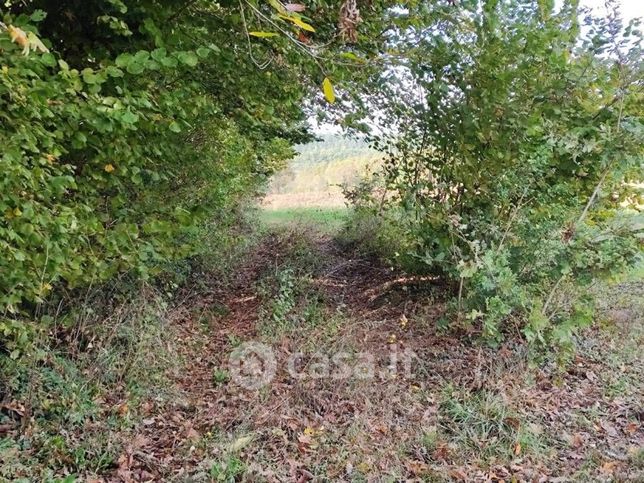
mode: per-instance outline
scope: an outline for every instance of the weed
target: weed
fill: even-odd
[[[244,462],[235,456],[229,456],[224,462],[214,462],[210,469],[210,476],[212,480],[217,482],[234,483],[238,478],[244,474],[246,470],[246,466]]]
[[[213,382],[215,386],[219,386],[224,384],[230,380],[230,376],[228,372],[222,369],[218,368],[213,371]]]
[[[292,269],[286,269],[277,273],[276,280],[278,285],[277,292],[271,305],[271,319],[278,331],[290,325],[289,315],[295,306],[295,288],[296,280]]]
[[[421,440],[421,445],[428,453],[432,453],[436,448],[440,440],[438,430],[429,430],[431,431],[426,431],[422,433]]]
[[[486,460],[490,460],[494,458],[508,459],[516,454],[533,451],[540,445],[537,435],[523,429],[524,424],[518,415],[511,410],[499,395],[487,390],[474,393],[456,390],[453,386],[449,385],[443,390],[439,407],[440,427],[450,441],[473,456]]]

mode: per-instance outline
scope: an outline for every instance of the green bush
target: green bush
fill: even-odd
[[[175,261],[203,251],[204,236],[234,223],[240,204],[257,193],[269,176],[293,154],[291,143],[307,138],[302,126],[303,113],[298,101],[307,91],[302,83],[292,83],[295,74],[286,63],[270,72],[259,71],[251,58],[238,59],[233,42],[246,43],[241,20],[232,10],[201,1],[202,15],[184,15],[178,28],[166,20],[176,14],[176,2],[145,3],[108,0],[86,3],[41,1],[6,3],[0,27],[0,263],[0,331],[4,336],[4,348],[15,358],[31,337],[29,329],[43,324],[44,301],[54,305],[81,287],[101,284],[124,272],[145,279],[159,275]],[[230,29],[238,29],[240,38],[230,41]]]
[[[505,3],[489,0],[480,11],[477,2],[465,2],[459,11],[410,7],[409,15],[418,27],[396,45],[403,59],[396,67],[401,74],[391,83],[388,77],[376,79],[380,91],[379,104],[386,129],[375,138],[375,146],[388,156],[383,172],[386,193],[354,192],[357,213],[378,218],[375,222],[359,218],[357,223],[388,227],[394,219],[397,232],[378,234],[375,239],[389,259],[396,251],[405,265],[419,271],[430,271],[452,282],[456,320],[479,327],[486,339],[495,342],[516,323],[534,343],[568,347],[574,329],[592,320],[592,301],[585,292],[598,278],[614,276],[631,266],[641,250],[637,218],[642,159],[641,33],[635,24],[624,27],[615,11],[607,18],[587,18],[585,29],[579,29],[577,2],[565,2],[558,12],[550,2]],[[429,30],[442,33],[431,37],[423,34]]]

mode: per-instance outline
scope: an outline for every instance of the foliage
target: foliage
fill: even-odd
[[[5,481],[59,481],[54,478],[71,473],[92,475],[109,471],[114,467],[128,442],[124,436],[141,417],[140,404],[152,398],[159,404],[177,399],[169,388],[168,376],[179,367],[179,358],[173,330],[168,324],[167,303],[161,294],[144,285],[138,292],[127,294],[128,299],[123,302],[117,288],[106,297],[105,290],[87,294],[85,303],[69,313],[53,330],[54,337],[41,336],[33,342],[33,356],[25,360],[0,359],[2,373],[7,376],[2,382],[2,393],[11,394],[12,400],[0,417],[0,423],[10,431],[0,442],[0,474]],[[15,417],[23,412],[29,420],[29,430],[17,431],[19,423]]]
[[[6,339],[6,348],[16,356],[29,337],[24,322],[38,318],[44,301],[54,304],[60,296],[83,286],[100,284],[125,271],[146,279],[162,272],[170,262],[199,252],[204,227],[228,223],[241,199],[254,195],[270,175],[292,154],[291,144],[308,139],[302,100],[309,90],[306,55],[291,53],[291,43],[281,44],[282,60],[269,70],[259,69],[252,54],[247,56],[246,19],[239,16],[238,6],[205,2],[125,2],[110,0],[87,3],[36,0],[29,2],[7,2],[0,27],[0,146],[0,168],[4,174],[0,183],[0,273],[0,327]],[[255,52],[271,53],[269,46],[252,45]]]
[[[384,243],[403,241],[401,257],[414,258],[416,270],[433,272],[451,281],[455,295],[454,306],[460,322],[479,326],[487,340],[498,341],[511,320],[524,320],[524,334],[532,342],[560,347],[568,345],[572,331],[592,318],[592,304],[582,291],[596,279],[625,270],[640,252],[636,234],[637,180],[641,174],[642,146],[641,34],[634,24],[623,28],[616,10],[607,18],[586,17],[583,28],[579,26],[577,2],[565,2],[558,12],[545,1],[505,2],[462,2],[457,9],[412,4],[400,15],[413,24],[396,30],[389,42],[401,55],[391,60],[391,69],[373,81],[381,94],[373,97],[385,129],[373,138],[375,146],[387,154],[384,194],[355,193],[359,213],[369,213],[384,220],[398,217],[397,230],[403,234]]]

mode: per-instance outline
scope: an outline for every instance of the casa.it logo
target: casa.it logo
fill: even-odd
[[[271,382],[276,373],[277,367],[277,362],[273,350],[267,345],[255,342],[247,342],[238,347],[230,354],[229,363],[231,378],[237,385],[246,389],[253,390],[259,389]]]

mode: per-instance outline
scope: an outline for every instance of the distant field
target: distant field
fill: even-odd
[[[285,226],[302,224],[316,227],[319,231],[326,232],[337,232],[342,226],[347,218],[349,211],[346,207],[292,207],[294,208],[271,209],[265,209],[261,211],[260,218],[263,223],[268,226],[284,225]]]
[[[324,191],[314,191],[303,193],[276,193],[268,194],[262,201],[262,208],[270,210],[279,210],[287,208],[310,208],[314,207],[337,208],[345,207],[346,201],[340,189],[331,189]]]
[[[312,225],[325,232],[333,232],[339,230],[347,218],[348,210],[341,186],[355,186],[359,180],[379,165],[380,154],[368,148],[365,143],[335,135],[324,137],[324,140],[297,147],[299,154],[290,162],[288,167],[276,175],[272,181],[267,194],[260,204],[262,209],[261,218],[264,223],[271,226],[280,225],[305,224]]]
[[[354,186],[365,176],[377,169],[380,164],[381,154],[371,149],[362,141],[347,138],[337,135],[328,135],[322,141],[296,146],[298,155],[290,161],[287,167],[275,175],[271,182],[264,205],[270,208],[281,208],[289,206],[342,206],[344,202],[341,186]]]

